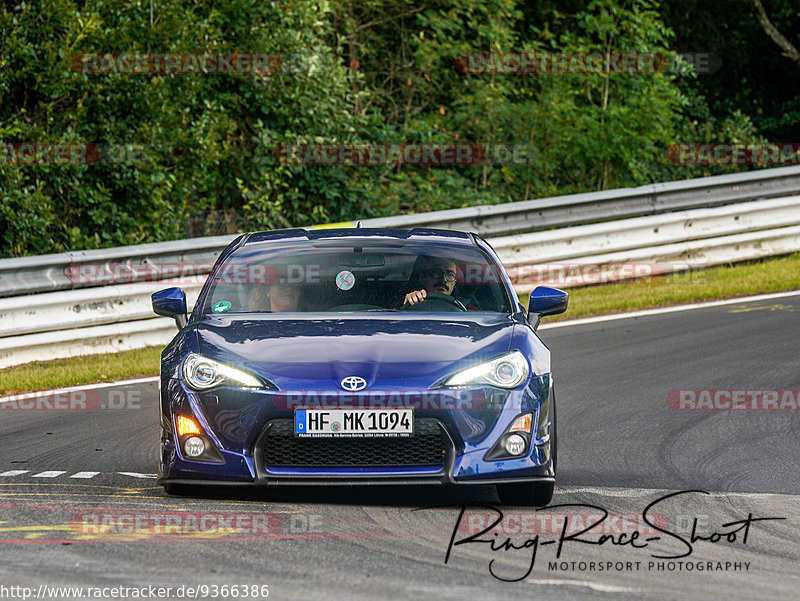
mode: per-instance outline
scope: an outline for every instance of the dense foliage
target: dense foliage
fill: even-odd
[[[691,0],[663,4],[648,0],[537,1],[491,0],[281,0],[277,1],[101,0],[3,0],[0,11],[0,256],[16,256],[174,239],[191,236],[320,223],[499,202],[687,178],[733,170],[734,166],[694,166],[672,163],[668,150],[674,143],[793,141],[800,121],[800,70],[766,37],[746,0],[738,0],[723,7]],[[514,52],[557,53],[636,52],[672,56],[677,52],[715,52],[723,62],[716,74],[698,74],[686,65],[680,72],[535,74],[470,73],[456,67],[468,54]],[[402,143],[510,145],[526,149],[527,163],[446,166],[291,164],[275,152],[281,145]],[[74,63],[78,54],[111,52],[188,53],[263,52],[290,58],[275,72],[210,74],[85,72]],[[108,145],[131,160],[90,164],[17,164],[7,149],[23,143]],[[766,7],[775,25],[790,41],[800,39],[800,10],[788,0],[775,0]]]

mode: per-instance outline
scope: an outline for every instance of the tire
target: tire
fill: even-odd
[[[537,507],[546,505],[552,500],[554,489],[554,482],[520,482],[522,483],[502,484],[497,484],[497,493],[502,503],[506,505],[523,506],[535,506]]]
[[[163,486],[166,493],[173,496],[190,496],[195,493],[195,489],[192,487],[184,484],[174,483],[164,483]]]
[[[551,452],[553,467],[553,473],[557,475],[557,451],[558,447],[557,442],[557,425],[556,414],[555,391],[553,387],[552,391],[551,408],[552,413],[551,424]]]

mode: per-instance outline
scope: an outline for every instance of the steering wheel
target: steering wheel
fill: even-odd
[[[426,303],[446,303],[444,311],[453,311],[466,312],[467,310],[463,303],[453,296],[439,292],[428,292],[425,299],[413,305],[407,303],[402,306],[401,310],[410,311],[420,311],[424,310],[431,311],[431,305],[426,305]]]

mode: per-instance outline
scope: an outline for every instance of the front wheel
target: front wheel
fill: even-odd
[[[538,507],[547,505],[552,499],[554,491],[554,482],[521,482],[523,483],[497,484],[497,493],[502,503],[506,505],[525,506],[534,506]]]

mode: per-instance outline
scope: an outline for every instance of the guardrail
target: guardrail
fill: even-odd
[[[620,279],[620,273],[602,266],[627,265],[651,266],[652,272],[635,275],[655,275],[800,251],[800,195],[721,206],[708,209],[698,209],[489,239],[506,266],[519,293],[530,292],[537,284],[548,283],[562,287],[603,281],[604,273],[613,280]],[[172,319],[156,317],[151,310],[150,293],[173,283],[167,282],[144,282],[0,299],[0,368],[36,360],[116,351],[168,343],[177,330]],[[201,286],[201,277],[184,287],[192,304]],[[205,253],[205,248],[197,248],[194,255]],[[587,274],[601,279],[588,281]]]
[[[542,265],[566,261],[580,272],[580,265],[608,265],[637,264],[662,274],[788,253],[800,249],[793,241],[793,226],[800,226],[800,195],[786,198],[772,199],[706,209],[700,209],[513,236],[491,239],[491,243],[510,272],[519,293],[529,293],[535,284],[528,283],[532,275],[543,274]],[[578,279],[572,283],[567,278],[549,282],[564,287],[590,282]],[[709,254],[710,249],[718,249],[725,246],[727,255]],[[549,268],[549,274],[565,270]]]
[[[153,280],[152,267],[162,265],[196,265],[200,273],[207,274],[221,252],[236,236],[222,236],[198,238],[177,241],[26,257],[0,260],[0,297],[17,296],[25,294],[82,288],[120,283]],[[93,275],[92,280],[82,281],[81,267],[91,266]]]
[[[364,227],[409,229],[417,226],[473,231],[484,237],[500,237],[523,233],[700,208],[712,207],[800,193],[800,165],[749,172],[566,196],[367,220],[361,221]],[[107,284],[120,284],[154,279],[152,265],[193,265],[201,275],[207,274],[216,258],[234,236],[219,236],[143,245],[0,260],[0,298],[49,291],[78,289]],[[81,278],[81,269],[91,265],[95,278]]]
[[[431,227],[475,232],[484,237],[491,237],[650,215],[697,208],[705,208],[772,197],[786,196],[800,193],[800,165],[734,174],[652,184],[634,188],[619,189],[494,205],[490,205],[362,221],[364,227],[408,228],[417,227]]]

